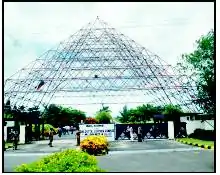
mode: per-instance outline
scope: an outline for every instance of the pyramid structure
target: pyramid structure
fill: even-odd
[[[127,37],[97,17],[95,21],[86,25],[66,40],[61,42],[55,49],[47,51],[40,57],[16,73],[5,81],[4,90],[4,98],[6,102],[9,98],[12,105],[21,106],[46,106],[52,103],[56,103],[65,105],[84,104],[107,104],[150,103],[158,105],[171,104],[179,104],[184,109],[189,112],[198,112],[199,108],[192,102],[195,98],[196,86],[186,75],[179,75],[177,71],[158,56],[138,44],[133,40]]]

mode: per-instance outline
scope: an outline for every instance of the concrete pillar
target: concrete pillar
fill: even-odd
[[[19,139],[19,143],[24,144],[25,142],[25,125],[20,125],[20,132]]]
[[[174,135],[174,122],[172,121],[168,121],[168,138],[170,139],[174,139],[175,138]]]
[[[4,126],[4,140],[7,141],[7,126]]]

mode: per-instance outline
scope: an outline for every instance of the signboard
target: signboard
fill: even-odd
[[[115,125],[113,124],[81,124],[80,123],[79,128],[81,132],[81,136],[84,137],[91,135],[103,135],[107,137],[108,141],[114,141],[115,139]]]

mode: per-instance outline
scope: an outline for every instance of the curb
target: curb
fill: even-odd
[[[207,145],[203,145],[196,143],[195,143],[184,141],[180,139],[176,139],[177,142],[180,142],[186,144],[195,146],[200,147],[206,149],[210,149],[214,150],[214,146]]]

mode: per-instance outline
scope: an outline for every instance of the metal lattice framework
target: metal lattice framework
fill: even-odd
[[[196,90],[194,82],[186,75],[179,75],[175,69],[157,56],[138,44],[133,40],[118,32],[103,21],[98,18],[92,23],[90,23],[61,43],[54,49],[48,51],[40,57],[16,73],[11,77],[5,81],[4,92],[5,101],[9,99],[12,105],[22,106],[34,106],[47,105],[51,103],[58,104],[74,105],[95,104],[113,104],[144,103],[153,103],[157,105],[171,104],[179,104],[186,110],[192,112],[198,112],[199,108],[192,103]]]

